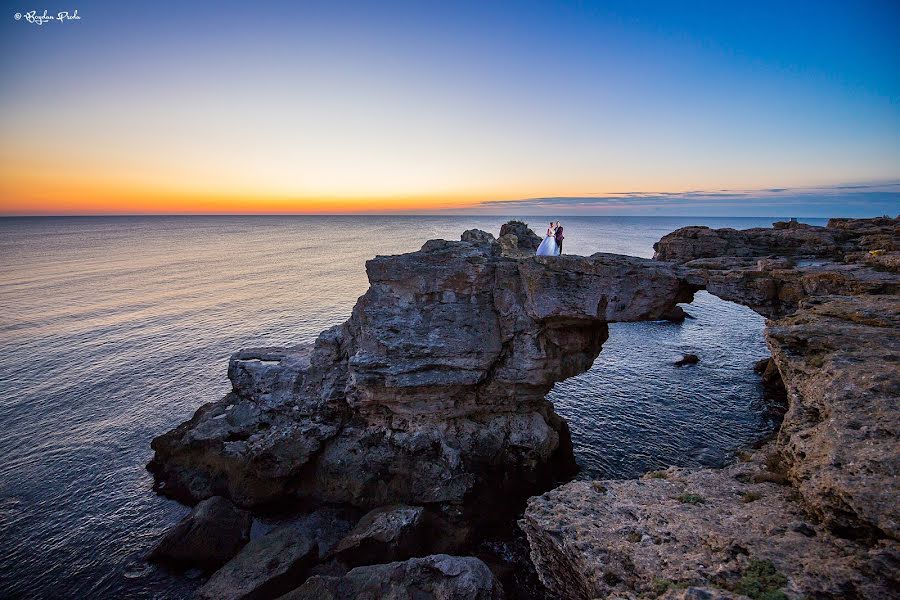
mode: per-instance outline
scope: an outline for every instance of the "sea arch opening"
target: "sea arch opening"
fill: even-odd
[[[577,479],[627,479],[670,466],[719,467],[727,463],[740,449],[749,447],[776,432],[784,406],[767,395],[754,364],[771,356],[764,340],[764,318],[748,307],[722,299],[706,291],[698,291],[691,303],[681,305],[690,316],[681,322],[653,321],[609,324],[609,337],[589,371],[557,383],[546,397],[569,425],[576,460],[580,468]],[[700,357],[698,364],[678,366],[674,363],[687,353]]]

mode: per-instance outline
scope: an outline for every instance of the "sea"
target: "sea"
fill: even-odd
[[[457,239],[465,229],[479,228],[496,234],[509,217],[525,220],[541,233],[549,217],[507,216],[194,216],[0,218],[0,572],[0,598],[137,598],[176,599],[189,597],[200,581],[144,562],[143,555],[164,530],[184,516],[189,508],[155,494],[145,466],[151,457],[150,440],[189,418],[199,406],[229,391],[226,369],[229,354],[243,347],[312,342],[320,331],[346,319],[358,297],[366,291],[365,261],[375,256],[414,251],[430,238]],[[548,397],[571,427],[580,478],[631,478],[667,466],[720,466],[734,459],[735,453],[769,436],[777,425],[778,411],[765,396],[752,364],[768,355],[763,336],[764,319],[750,310],[702,292],[685,308],[692,317],[681,323],[649,322],[610,325],[610,337],[591,371],[557,384]],[[665,234],[686,225],[743,228],[770,226],[778,218],[561,217],[566,232],[565,253],[589,255],[600,251],[652,257],[652,244]],[[672,365],[685,352],[699,355],[698,365],[678,368]]]

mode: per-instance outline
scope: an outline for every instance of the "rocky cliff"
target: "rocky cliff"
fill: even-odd
[[[489,232],[465,231],[461,241],[430,240],[417,253],[373,258],[365,265],[370,285],[346,322],[322,333],[313,345],[242,350],[231,357],[228,372],[233,390],[222,399],[200,407],[190,420],[153,440],[154,458],[150,465],[159,492],[190,504],[219,495],[247,509],[275,504],[292,509],[327,504],[370,509],[399,504],[424,508],[415,555],[468,549],[482,531],[521,510],[527,497],[570,477],[576,469],[567,426],[544,397],[556,382],[589,369],[607,338],[609,322],[684,318],[678,303],[691,300],[693,290],[673,264],[618,255],[533,257],[535,236],[522,224],[512,223],[497,241]],[[298,558],[285,562],[276,582],[259,583],[250,565],[264,548],[253,542],[211,580],[211,597],[220,589],[283,589],[286,581],[296,582],[316,561],[308,558],[316,543],[299,544],[291,542]],[[220,583],[234,569],[241,585]],[[276,536],[268,546],[281,547],[287,542]],[[386,557],[397,551],[378,544]]]
[[[777,438],[733,467],[692,471],[672,469],[632,481],[573,482],[531,500],[521,524],[531,543],[531,555],[542,581],[556,594],[568,598],[659,596],[669,598],[896,598],[900,573],[900,505],[897,500],[900,460],[898,399],[900,395],[900,298],[900,219],[831,220],[825,228],[784,222],[771,229],[734,230],[687,227],[666,236],[655,246],[657,260],[679,265],[678,275],[684,283],[749,306],[769,318],[765,334],[775,364],[786,386],[789,406]]]
[[[202,406],[192,419],[153,441],[155,456],[151,466],[162,493],[192,503],[217,494],[246,507],[302,499],[346,503],[365,508],[400,502],[462,508],[474,503],[481,507],[536,489],[572,470],[567,427],[544,398],[555,382],[588,370],[606,340],[608,322],[679,317],[682,311],[675,304],[692,296],[672,264],[608,254],[518,260],[502,254],[500,244],[487,236],[473,241],[430,241],[417,253],[373,258],[366,265],[371,288],[359,299],[348,322],[323,332],[312,346],[247,350],[234,354],[228,367],[233,389],[224,399]]]

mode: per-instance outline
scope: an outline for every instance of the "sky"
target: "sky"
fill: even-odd
[[[900,6],[897,2],[529,2],[129,2],[51,1],[37,12],[78,11],[79,19],[29,23],[27,2],[14,1],[0,15],[0,214],[239,213],[470,213],[757,216],[862,216],[900,213]]]

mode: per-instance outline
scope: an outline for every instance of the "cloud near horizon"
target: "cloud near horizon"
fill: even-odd
[[[512,211],[535,214],[625,215],[706,216],[785,216],[808,217],[866,217],[900,214],[900,182],[886,183],[850,184],[804,188],[770,188],[755,190],[697,190],[681,192],[646,192],[636,191],[613,194],[586,194],[582,196],[567,196],[487,201],[478,204],[474,209],[480,213],[508,213]]]

